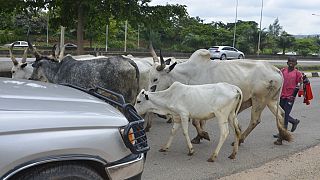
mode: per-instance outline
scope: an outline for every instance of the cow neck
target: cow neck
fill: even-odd
[[[169,103],[168,105],[167,102],[164,100],[168,100],[171,99],[172,95],[172,93],[168,93],[167,90],[163,90],[165,91],[149,92],[149,94],[148,95],[151,102],[158,107],[168,107]],[[153,106],[150,106],[152,110],[153,108]],[[155,108],[153,109],[158,109],[159,108]],[[169,110],[165,111],[168,112],[168,111]],[[164,113],[163,115],[165,115]]]
[[[188,62],[185,63],[177,64],[176,67],[168,74],[172,73],[171,76],[172,83],[173,82],[177,81],[185,84],[190,84],[191,79],[194,77],[196,72],[194,67],[192,63]]]
[[[56,76],[60,68],[61,64],[58,62],[51,61],[49,60],[45,60],[48,62],[42,65],[44,66],[42,66],[44,71],[43,73],[44,73],[49,82],[56,83],[57,83],[57,78]]]

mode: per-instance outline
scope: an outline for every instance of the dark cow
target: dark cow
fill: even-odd
[[[71,56],[66,56],[62,58],[60,62],[50,56],[44,56],[42,55],[34,49],[30,42],[28,42],[30,50],[34,53],[36,59],[32,66],[33,66],[33,71],[30,79],[54,83],[67,83],[85,88],[90,88],[98,86],[114,91],[123,95],[127,103],[128,102],[134,104],[139,88],[139,71],[136,63],[132,60],[121,56],[111,57],[101,57],[101,58],[83,61],[77,61]]]

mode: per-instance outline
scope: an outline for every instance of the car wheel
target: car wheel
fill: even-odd
[[[220,58],[222,60],[226,60],[227,58],[225,54],[222,54]]]
[[[243,55],[239,55],[238,58],[239,59],[243,59],[244,58]]]
[[[87,165],[79,163],[57,163],[53,164],[48,164],[33,168],[22,173],[16,178],[14,179],[21,180],[36,180],[53,179],[58,180],[69,179],[96,180],[104,180],[103,176],[101,175],[95,170]]]

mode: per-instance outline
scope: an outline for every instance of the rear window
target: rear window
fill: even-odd
[[[210,50],[218,50],[219,47],[212,47],[210,48],[208,49]]]

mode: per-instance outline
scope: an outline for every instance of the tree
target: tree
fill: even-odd
[[[271,26],[271,24],[269,25],[269,29],[268,31],[270,36],[272,36],[276,37],[280,35],[282,31],[282,26],[280,26],[279,21],[279,20],[277,17]]]
[[[277,42],[278,42],[278,46],[282,49],[282,53],[284,56],[286,49],[287,49],[293,46],[295,39],[292,35],[289,34],[285,31],[283,31],[280,36]]]
[[[294,50],[298,52],[300,55],[305,56],[306,56],[313,53],[317,52],[318,49],[317,40],[316,38],[304,38],[302,39],[297,39],[294,45]]]
[[[266,48],[272,49],[271,50],[272,54],[276,54],[278,50],[277,45],[278,45],[277,43],[280,35],[282,31],[282,25],[281,27],[278,19],[277,17],[273,23],[274,24],[270,24],[266,35],[267,36],[266,41]]]

